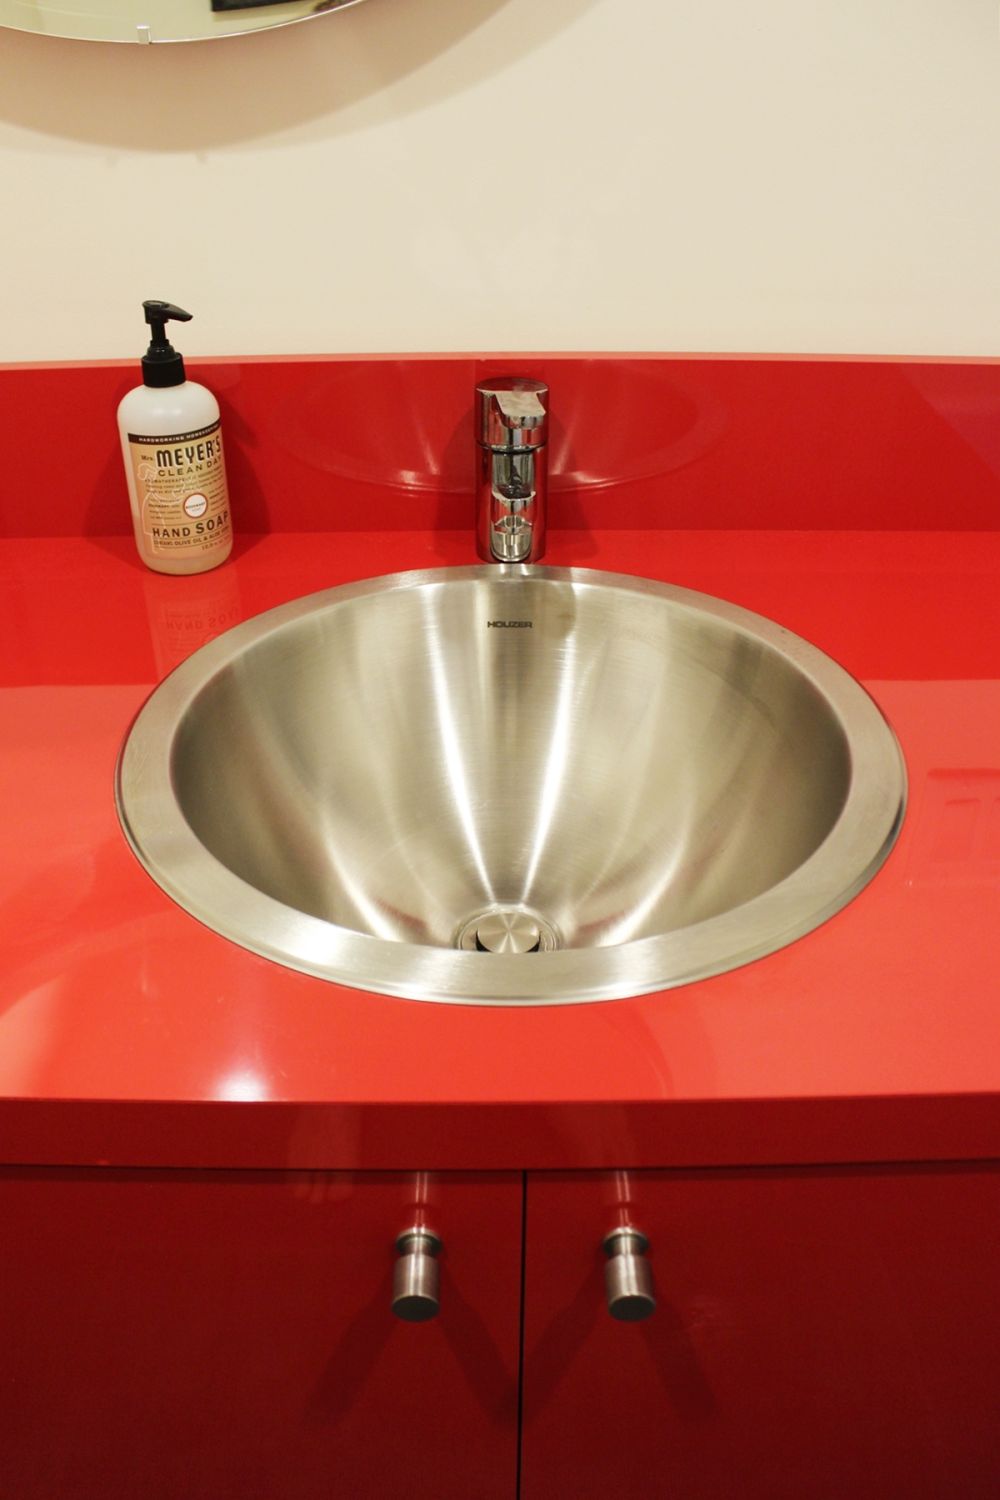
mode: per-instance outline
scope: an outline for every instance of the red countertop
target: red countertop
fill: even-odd
[[[304,593],[377,573],[474,561],[471,532],[436,529],[242,534],[230,564],[196,579],[164,578],[144,570],[127,535],[14,536],[0,544],[0,785],[4,835],[0,852],[0,1160],[12,1162],[391,1168],[568,1167],[1000,1156],[1000,536],[993,531],[600,530],[552,531],[546,562],[641,574],[715,594],[775,618],[827,651],[863,681],[896,729],[909,768],[910,802],[902,834],[884,869],[843,912],[779,953],[708,981],[632,1000],[514,1011],[416,1002],[351,990],[286,970],[228,943],[178,908],[143,872],[120,833],[113,802],[114,759],[132,716],[155,683],[192,648],[240,619]]]

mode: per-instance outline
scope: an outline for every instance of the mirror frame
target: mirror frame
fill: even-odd
[[[65,3],[48,3],[44,0],[0,0],[0,28],[65,39],[130,44],[166,44],[221,39],[296,25],[360,4],[363,0],[185,0],[183,9],[192,20],[200,13],[205,16],[205,28],[197,31],[184,19],[170,35],[157,30],[158,12],[165,14],[179,10],[179,0],[97,0],[89,11],[82,5],[77,18]]]

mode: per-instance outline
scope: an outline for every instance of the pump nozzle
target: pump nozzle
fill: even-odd
[[[182,357],[173,347],[167,338],[165,328],[167,321],[173,320],[185,322],[191,320],[192,315],[171,303],[159,300],[145,300],[143,304],[145,320],[151,330],[151,339],[142,363],[144,383],[149,386],[164,387],[183,383],[186,379]]]

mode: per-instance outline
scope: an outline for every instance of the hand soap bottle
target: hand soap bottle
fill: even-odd
[[[191,574],[206,571],[224,562],[232,549],[232,529],[218,403],[208,388],[186,379],[183,359],[166,338],[165,327],[167,320],[189,321],[192,315],[167,302],[149,300],[142,303],[152,337],[142,362],[143,384],[128,392],[118,406],[118,421],[137,547],[144,564],[157,571],[170,574]]]

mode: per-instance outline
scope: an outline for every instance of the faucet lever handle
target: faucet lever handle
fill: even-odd
[[[533,390],[512,390],[495,392],[493,398],[496,402],[505,425],[510,428],[534,428],[545,420],[547,413],[539,393]]]
[[[520,377],[500,377],[479,383],[476,389],[476,425],[480,443],[488,447],[501,449],[543,446],[548,437],[547,406],[548,386],[543,382]]]

